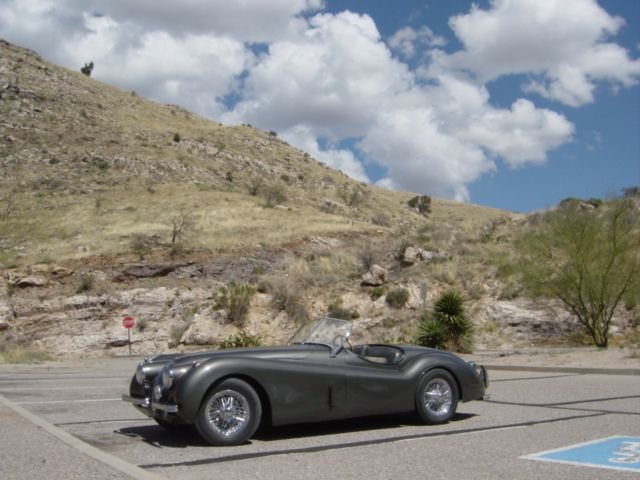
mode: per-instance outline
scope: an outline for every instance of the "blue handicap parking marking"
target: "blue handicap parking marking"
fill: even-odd
[[[613,436],[607,438],[525,456],[521,458],[601,468],[640,472],[640,437],[622,436]]]

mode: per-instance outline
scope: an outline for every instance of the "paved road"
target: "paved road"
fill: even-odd
[[[454,421],[444,426],[422,426],[409,417],[378,418],[322,424],[287,427],[261,432],[247,445],[225,448],[208,447],[193,431],[188,430],[177,434],[165,431],[120,400],[138,359],[122,358],[36,366],[0,366],[0,395],[7,399],[9,406],[0,404],[0,453],[6,461],[0,462],[0,478],[30,478],[47,472],[47,480],[59,478],[143,478],[139,472],[168,479],[328,479],[454,478],[477,479],[639,479],[638,473],[543,462],[520,458],[527,455],[615,435],[640,436],[640,383],[637,376],[511,371],[492,371],[491,401],[462,404]],[[106,458],[139,467],[124,471],[103,463],[98,456],[89,458],[75,447],[62,452],[60,438],[48,439],[44,449],[36,439],[45,433],[24,418],[11,415],[11,405],[24,410],[106,454]]]

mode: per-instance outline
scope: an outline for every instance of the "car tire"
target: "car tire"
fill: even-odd
[[[440,369],[435,369],[426,373],[420,381],[416,390],[416,409],[418,414],[423,422],[429,424],[435,424],[446,423],[455,415],[459,397],[459,393],[457,383],[454,377],[447,371]]]
[[[217,385],[205,395],[195,420],[195,425],[200,435],[210,444],[219,446],[236,445],[246,442],[255,432],[261,422],[262,408],[259,396],[249,384],[242,380],[234,378],[230,378]]]

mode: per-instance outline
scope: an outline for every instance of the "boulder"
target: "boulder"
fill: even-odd
[[[48,282],[46,278],[42,276],[36,275],[31,275],[19,278],[18,278],[14,285],[20,288],[41,287],[46,286]]]
[[[179,343],[187,345],[215,345],[225,338],[238,332],[238,328],[227,323],[226,316],[226,311],[207,309],[195,315],[191,324],[182,336]]]
[[[382,267],[376,264],[374,264],[367,273],[363,275],[362,280],[362,285],[373,286],[380,286],[385,284],[387,280],[388,275],[388,271]]]

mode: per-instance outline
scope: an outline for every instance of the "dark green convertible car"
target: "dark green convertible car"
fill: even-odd
[[[488,382],[485,368],[446,352],[416,346],[372,344],[353,345],[350,341],[351,321],[323,318],[301,328],[291,340],[288,346],[223,350],[186,354],[161,355],[147,358],[139,365],[131,381],[129,394],[122,397],[166,429],[193,424],[204,439],[214,445],[236,445],[247,441],[262,423],[277,425],[333,420],[373,415],[388,415],[415,411],[421,420],[429,424],[444,423],[452,418],[459,402],[483,399]]]

